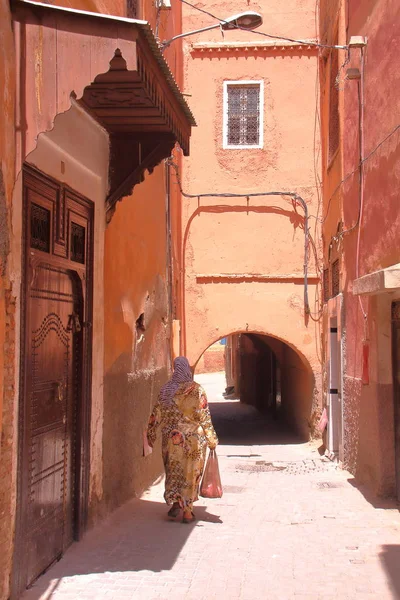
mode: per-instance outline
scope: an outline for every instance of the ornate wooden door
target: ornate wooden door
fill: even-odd
[[[392,303],[392,359],[393,379],[394,401],[394,411],[395,441],[395,460],[396,476],[397,498],[400,502],[400,301]]]
[[[30,584],[53,562],[59,558],[77,535],[82,518],[82,498],[85,494],[83,482],[85,437],[83,424],[88,422],[88,382],[90,378],[89,355],[91,263],[92,208],[90,203],[58,183],[27,169],[24,175],[25,251],[23,337],[20,434],[20,484],[19,497],[21,501],[20,537],[20,577],[23,588]]]

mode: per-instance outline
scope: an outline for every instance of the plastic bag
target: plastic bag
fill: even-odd
[[[223,493],[220,476],[217,456],[215,450],[210,450],[200,487],[200,496],[208,498],[221,498]]]

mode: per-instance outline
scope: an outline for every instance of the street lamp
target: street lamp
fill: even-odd
[[[174,40],[218,28],[225,31],[235,29],[252,30],[258,28],[262,23],[262,16],[258,13],[251,11],[246,11],[229,17],[217,23],[207,27],[184,33],[175,36],[168,40],[161,42],[161,49],[163,50],[171,44]]]

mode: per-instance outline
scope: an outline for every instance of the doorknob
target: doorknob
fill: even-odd
[[[67,327],[67,331],[71,331],[74,333],[78,333],[81,331],[82,327],[80,321],[79,316],[77,313],[73,312],[73,313],[69,315],[69,317]]]
[[[58,402],[63,402],[64,398],[65,383],[62,381],[58,381],[56,384],[57,391],[56,392],[56,397]]]

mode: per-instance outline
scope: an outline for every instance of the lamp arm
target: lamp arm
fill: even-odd
[[[177,35],[166,41],[163,41],[161,44],[162,49],[168,47],[171,43],[177,39],[193,35],[204,32],[210,30],[218,28],[224,23],[222,22],[218,22],[218,23],[207,27],[188,32],[187,32]]]

